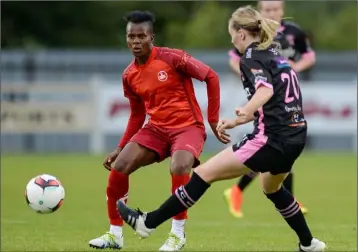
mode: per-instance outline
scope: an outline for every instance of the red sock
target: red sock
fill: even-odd
[[[185,185],[190,179],[190,174],[178,175],[173,174],[171,175],[172,179],[172,194],[174,193],[176,189],[182,185]],[[179,214],[173,217],[173,219],[178,220],[182,220],[187,219],[187,211],[184,211]]]
[[[123,226],[123,221],[118,212],[117,211],[116,202],[120,199],[124,200],[126,202],[128,197],[129,183],[129,179],[128,175],[118,172],[112,169],[109,176],[107,188],[107,204],[108,216],[110,220],[110,224],[113,225],[119,226]]]

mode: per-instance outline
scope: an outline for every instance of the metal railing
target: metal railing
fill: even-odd
[[[76,51],[70,50],[60,51],[56,50],[42,51],[6,50],[1,52],[1,83],[8,83],[25,82],[29,83],[41,81],[52,82],[84,82],[89,80],[94,74],[99,75],[108,80],[120,80],[122,72],[132,60],[132,55],[127,51],[110,50],[102,51]],[[355,80],[357,77],[357,61],[356,52],[341,52],[335,53],[321,52],[317,52],[317,59],[316,66],[310,71],[304,73],[300,76],[302,80],[310,81],[343,80],[341,81]],[[228,57],[226,51],[221,50],[219,51],[189,51],[192,55],[201,60],[210,66],[220,74],[227,74],[231,72],[228,66]]]

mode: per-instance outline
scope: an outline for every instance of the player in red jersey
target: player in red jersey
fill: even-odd
[[[104,165],[110,172],[107,189],[107,206],[110,223],[110,228],[109,232],[100,237],[90,241],[89,246],[97,248],[123,248],[122,225],[123,221],[116,210],[117,199],[126,202],[128,197],[129,181],[129,175],[139,168],[165,159],[170,156],[171,160],[170,170],[172,179],[172,193],[180,186],[189,182],[191,169],[199,164],[198,158],[202,151],[206,136],[202,114],[194,92],[192,78],[206,82],[208,99],[208,120],[214,133],[223,144],[230,141],[228,136],[218,136],[216,129],[219,118],[220,94],[219,79],[217,74],[208,66],[181,50],[153,46],[153,31],[154,15],[148,12],[134,11],[127,16],[127,43],[135,58],[123,73],[123,82],[124,94],[130,101],[131,113],[126,130],[116,150],[106,158]],[[174,217],[169,237],[159,251],[178,251],[186,244],[184,225],[188,213],[184,211]],[[148,122],[142,129],[147,114],[151,117]]]

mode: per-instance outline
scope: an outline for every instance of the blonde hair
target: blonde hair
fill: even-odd
[[[230,23],[232,28],[238,31],[238,30],[243,29],[249,32],[251,36],[255,37],[259,37],[260,41],[259,46],[258,44],[257,49],[262,50],[266,49],[272,44],[278,44],[273,41],[277,33],[278,28],[280,27],[280,23],[271,19],[263,18],[259,12],[250,6],[244,6],[246,7],[241,7],[236,10],[232,15],[230,19]]]

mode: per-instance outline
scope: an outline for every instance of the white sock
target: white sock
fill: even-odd
[[[185,219],[183,220],[177,220],[173,219],[172,222],[171,233],[172,233],[181,238],[184,238],[185,235],[184,232]]]
[[[120,226],[110,225],[110,229],[109,232],[114,235],[118,237],[121,237],[122,235],[122,226]]]

